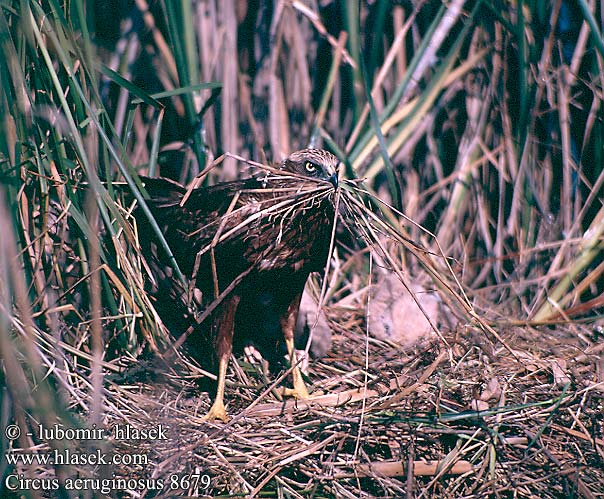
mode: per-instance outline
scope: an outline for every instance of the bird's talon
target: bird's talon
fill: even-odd
[[[290,397],[298,399],[306,399],[311,398],[308,391],[305,387],[301,388],[299,387],[297,388],[283,388],[282,395],[286,397]]]
[[[229,421],[229,418],[225,408],[224,404],[220,403],[214,403],[206,415],[202,417],[202,420],[207,421],[211,421],[220,420],[226,423]]]

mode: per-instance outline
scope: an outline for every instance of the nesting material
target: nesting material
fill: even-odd
[[[537,344],[518,329],[501,330],[502,338],[514,353],[503,346],[475,341],[477,337],[444,331],[444,337],[451,349],[443,349],[439,341],[425,342],[404,354],[376,339],[367,344],[360,323],[353,327],[357,314],[339,317],[348,330],[335,329],[333,350],[312,366],[311,375],[313,392],[324,391],[308,400],[277,400],[272,392],[259,387],[256,374],[243,383],[235,369],[229,371],[228,381],[241,387],[228,398],[231,423],[208,423],[200,419],[210,402],[205,394],[196,393],[187,373],[191,366],[171,365],[182,372],[168,373],[164,383],[111,384],[108,388],[109,425],[128,423],[139,429],[163,424],[168,431],[167,441],[114,442],[113,453],[145,453],[153,465],[117,469],[118,476],[167,478],[173,475],[199,474],[211,477],[208,488],[183,491],[201,497],[240,494],[245,497],[319,497],[404,497],[410,489],[412,496],[479,499],[492,496],[508,497],[522,485],[523,496],[556,499],[565,488],[583,491],[577,497],[597,497],[604,479],[600,458],[604,445],[601,415],[603,398],[593,369],[598,350],[579,350],[580,341],[569,331],[539,331],[543,341]],[[566,357],[576,389],[557,386],[551,360]],[[547,345],[557,340],[562,345],[556,354],[547,351]],[[156,497],[174,497],[165,493]],[[362,352],[366,352],[368,369]]]
[[[440,319],[440,300],[437,295],[418,284],[411,284],[410,288],[415,297],[415,299],[396,275],[387,275],[378,277],[378,282],[372,288],[368,306],[367,319],[369,334],[378,339],[394,342],[408,348],[414,345],[421,339],[433,333],[430,321],[436,326]],[[423,311],[419,308],[417,301],[421,304]]]

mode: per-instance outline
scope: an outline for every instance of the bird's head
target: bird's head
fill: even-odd
[[[316,179],[330,182],[336,188],[338,183],[338,166],[340,162],[337,157],[327,151],[320,149],[304,149],[292,153],[281,163],[280,168],[281,170]]]

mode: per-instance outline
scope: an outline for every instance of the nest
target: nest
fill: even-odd
[[[502,337],[510,349],[489,343],[477,330],[450,332],[445,337],[450,348],[442,348],[440,341],[430,341],[404,353],[394,345],[367,338],[359,328],[359,315],[331,311],[330,317],[336,331],[332,352],[311,367],[313,399],[306,401],[280,401],[242,365],[229,374],[228,407],[233,419],[227,424],[213,424],[200,420],[209,407],[209,398],[197,391],[190,377],[195,367],[183,362],[168,372],[162,381],[112,384],[108,399],[121,411],[111,415],[111,424],[128,424],[141,429],[162,425],[168,429],[169,440],[142,444],[116,442],[116,452],[147,454],[150,466],[118,469],[119,475],[168,481],[175,476],[200,476],[204,483],[191,484],[186,493],[199,496],[234,495],[248,497],[471,497],[597,497],[604,479],[602,452],[604,448],[603,389],[594,382],[599,351],[583,352],[570,330],[538,331],[549,340],[537,343],[520,328],[508,329]],[[145,497],[171,497],[170,493],[150,491]],[[538,345],[561,345],[549,351]],[[157,373],[157,365],[147,373]]]

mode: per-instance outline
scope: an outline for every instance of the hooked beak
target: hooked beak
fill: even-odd
[[[338,186],[338,176],[337,172],[331,175],[328,180],[333,186],[336,190]]]

